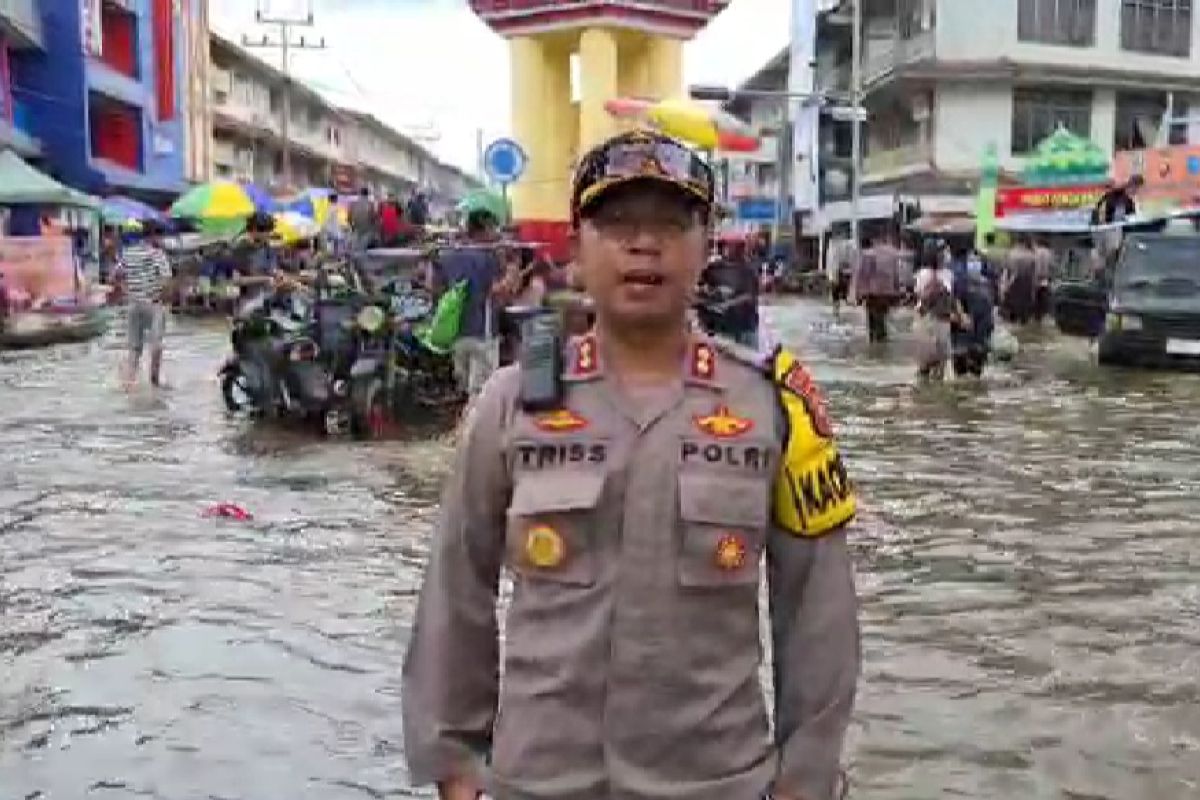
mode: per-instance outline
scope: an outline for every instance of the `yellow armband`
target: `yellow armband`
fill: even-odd
[[[773,492],[773,513],[776,526],[798,536],[815,537],[828,533],[848,523],[856,514],[856,496],[835,442],[824,399],[807,371],[792,354],[782,350],[772,359],[771,372],[786,417],[787,435],[780,469]]]

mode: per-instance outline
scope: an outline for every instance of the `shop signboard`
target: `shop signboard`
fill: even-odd
[[[1200,146],[1189,146],[1185,145],[1154,149],[1117,152],[1113,164],[1113,176],[1116,183],[1123,184],[1136,174],[1142,176],[1144,184],[1137,197],[1139,214],[1144,215],[1200,206]]]
[[[1085,185],[1008,187],[998,189],[996,196],[996,220],[999,228],[1009,230],[1050,231],[1054,230],[1063,231],[1086,228],[1090,223],[1092,213],[1105,191],[1107,186],[1098,183]]]

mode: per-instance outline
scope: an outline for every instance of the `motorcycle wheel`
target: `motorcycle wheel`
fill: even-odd
[[[381,380],[375,378],[361,390],[352,394],[351,429],[355,437],[364,440],[377,440],[383,438],[387,431],[389,420],[385,389]]]
[[[247,377],[240,369],[223,373],[221,385],[222,395],[227,411],[234,414],[241,413],[258,413],[260,410],[257,405],[250,390]]]

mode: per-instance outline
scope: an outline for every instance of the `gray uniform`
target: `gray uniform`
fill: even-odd
[[[853,492],[833,443],[821,399],[798,363],[771,381],[763,368],[699,339],[692,345],[682,384],[663,396],[656,411],[634,408],[605,376],[597,340],[584,336],[569,348],[564,409],[539,416],[518,406],[519,373],[507,367],[490,380],[466,426],[432,546],[403,675],[405,747],[414,783],[423,784],[458,775],[478,776],[496,800],[758,800],[773,788],[813,800],[833,798],[859,671],[857,605],[844,525],[854,514]],[[761,555],[765,554],[772,619],[776,721],[773,740],[759,675],[761,652],[758,611]],[[515,576],[501,676],[495,597],[502,566]]]

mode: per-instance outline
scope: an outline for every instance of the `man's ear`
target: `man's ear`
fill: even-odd
[[[580,245],[580,223],[576,222],[572,224],[568,234],[568,239],[570,258],[571,262],[577,262],[579,257]]]

